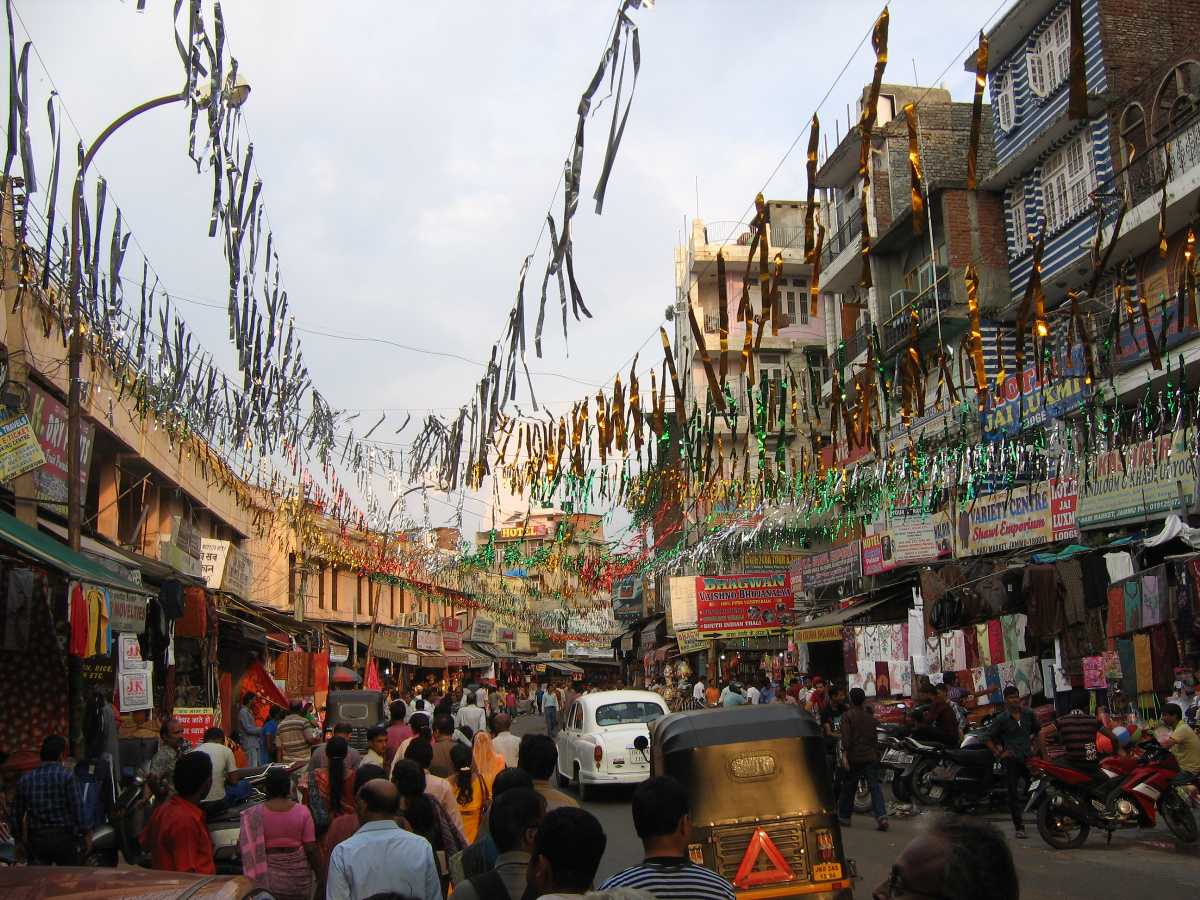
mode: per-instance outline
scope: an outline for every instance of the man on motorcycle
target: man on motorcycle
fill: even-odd
[[[1162,708],[1162,722],[1171,730],[1171,734],[1163,742],[1175,757],[1182,772],[1195,776],[1200,775],[1200,737],[1183,719],[1182,709],[1176,704],[1168,703]]]
[[[1030,779],[1026,761],[1032,753],[1034,737],[1038,734],[1037,720],[1033,712],[1023,705],[1016,686],[1010,685],[1003,690],[1005,709],[993,719],[988,729],[986,741],[993,754],[1003,761],[1009,805],[1017,839],[1026,838],[1023,822],[1023,803],[1019,795],[1020,778]]]
[[[1045,729],[1046,736],[1057,734],[1065,753],[1066,760],[1073,766],[1099,776],[1098,760],[1099,756],[1096,743],[1096,734],[1102,734],[1111,741],[1114,748],[1120,748],[1119,739],[1094,715],[1084,710],[1088,705],[1088,692],[1080,687],[1071,691],[1071,709],[1069,713],[1057,717],[1056,721]]]
[[[919,739],[934,741],[949,747],[958,747],[961,737],[957,718],[948,700],[948,688],[944,683],[934,686],[923,682],[919,690],[922,704],[929,703],[921,723],[913,732],[913,736]]]

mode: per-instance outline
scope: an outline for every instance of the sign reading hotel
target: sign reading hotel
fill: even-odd
[[[818,587],[839,584],[861,576],[862,570],[860,540],[855,540],[828,550],[802,557],[793,564],[791,571],[793,578],[799,577],[801,589],[808,591]]]
[[[1093,528],[1149,518],[1160,518],[1167,512],[1178,510],[1183,514],[1195,502],[1197,479],[1196,459],[1188,451],[1185,430],[1164,435],[1115,451],[1093,455],[1085,458],[1079,474],[1077,519],[1080,528]]]
[[[700,636],[750,635],[774,633],[794,622],[792,585],[789,573],[758,573],[752,574],[697,576],[695,580],[697,631]]]
[[[1001,552],[1048,543],[1054,539],[1051,490],[1049,482],[1039,482],[979,498],[959,514],[959,536],[960,556],[970,556]]]
[[[545,537],[548,533],[548,527],[543,523],[538,523],[529,525],[506,527],[499,529],[497,536],[497,540],[507,541],[514,540],[519,540],[528,537]]]

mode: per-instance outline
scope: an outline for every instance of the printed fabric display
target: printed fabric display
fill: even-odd
[[[876,696],[882,698],[887,698],[891,696],[892,692],[890,670],[888,661],[877,661],[875,664],[875,686]]]
[[[855,629],[848,626],[842,628],[842,643],[844,670],[849,675],[854,674],[858,672],[855,634]]]
[[[992,620],[987,623],[988,639],[991,664],[996,665],[1006,660],[1004,645],[1003,631],[999,620]]]
[[[952,664],[948,667],[956,671],[960,671],[967,668],[965,638],[963,630],[959,629],[951,632],[951,644]]]
[[[971,670],[972,685],[974,692],[979,693],[987,690],[986,667],[979,667]]]
[[[889,662],[889,669],[892,691],[895,696],[904,697],[912,697],[912,683],[913,669],[911,664],[907,662]]]
[[[1142,627],[1141,621],[1141,605],[1142,599],[1140,578],[1133,577],[1123,581],[1124,595],[1124,605],[1125,627],[1126,633],[1135,631]]]
[[[1108,612],[1107,633],[1108,637],[1117,637],[1125,633],[1125,614],[1124,591],[1123,583],[1110,585],[1108,592]]]
[[[1163,589],[1165,585],[1164,571],[1162,567],[1157,567],[1142,574],[1141,579],[1142,603],[1142,627],[1148,628],[1163,623],[1166,619],[1164,605],[1165,593]]]
[[[1016,671],[1016,684],[1022,696],[1031,696],[1042,692],[1043,683],[1042,672],[1040,662],[1037,658],[1030,657],[1018,660],[1015,667]]]
[[[1133,645],[1136,679],[1136,690],[1138,694],[1153,692],[1154,686],[1150,636],[1146,634],[1135,634],[1133,638]]]
[[[1127,550],[1104,554],[1104,561],[1107,568],[1110,582],[1118,582],[1134,575],[1134,570],[1131,555]]]
[[[1009,661],[1000,664],[997,666],[1000,682],[1002,688],[1016,684],[1016,665],[1015,661]]]
[[[986,686],[990,692],[988,695],[988,702],[992,704],[999,704],[1003,702],[1002,690],[1003,686],[1001,679],[998,665],[993,665],[986,668],[985,672],[986,678]]]
[[[1015,615],[1007,615],[1000,618],[1005,661],[1013,661],[1019,658],[1021,641],[1017,631],[1017,621]]]
[[[982,668],[992,663],[991,657],[989,636],[987,623],[982,623],[974,626],[976,632],[979,660],[979,664]]]
[[[1059,621],[1058,607],[1059,601],[1057,571],[1053,565],[1032,565],[1025,568],[1023,585],[1029,618],[1028,627],[1039,637],[1049,637],[1057,633]]]
[[[971,626],[967,626],[963,631],[964,642],[965,646],[966,668],[971,669],[976,668],[980,666],[980,659],[978,637],[978,633],[975,627]]]
[[[936,634],[929,636],[926,640],[926,664],[930,674],[939,673],[942,671],[941,660],[941,655],[940,636]]]
[[[1090,690],[1107,688],[1107,684],[1104,672],[1104,660],[1102,656],[1089,656],[1082,659],[1083,677],[1084,687]]]

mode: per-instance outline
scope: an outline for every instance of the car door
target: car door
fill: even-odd
[[[572,768],[575,757],[575,744],[578,738],[581,707],[581,703],[575,702],[567,709],[557,735],[558,763],[559,772],[568,778],[572,776],[573,772]]]

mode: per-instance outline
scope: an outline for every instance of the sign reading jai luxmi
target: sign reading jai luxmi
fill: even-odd
[[[1171,435],[1163,435],[1123,449],[1086,457],[1078,479],[1078,503],[1076,514],[1080,528],[1089,528],[1138,520],[1159,518],[1179,508],[1181,497],[1185,508],[1190,508],[1196,496],[1197,474],[1195,459],[1188,450],[1185,431],[1178,431]]]
[[[732,634],[749,635],[775,632],[793,622],[793,596],[790,576],[787,572],[731,575],[697,576],[695,580],[696,592],[697,630],[700,636],[728,635]]]

